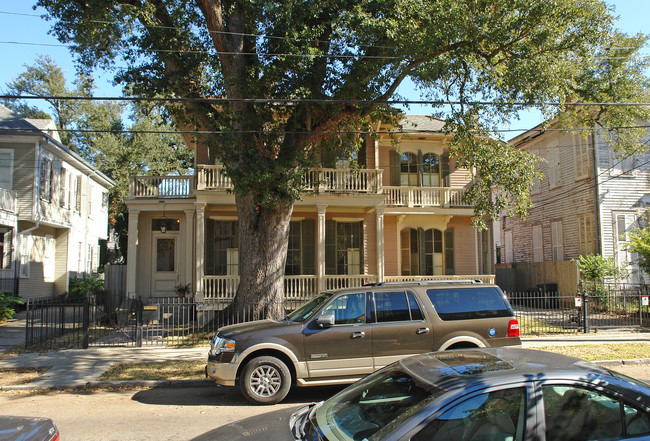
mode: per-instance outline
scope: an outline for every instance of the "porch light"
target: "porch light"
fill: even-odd
[[[165,233],[167,232],[167,224],[166,220],[164,220],[160,222],[160,232],[164,234]]]

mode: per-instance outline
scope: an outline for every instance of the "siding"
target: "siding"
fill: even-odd
[[[447,228],[454,228],[454,249],[455,271],[456,275],[469,274],[476,274],[476,252],[477,254],[475,238],[477,233],[471,224],[471,219],[468,217],[454,217],[449,223]]]
[[[384,215],[384,271],[386,276],[398,276],[399,272],[398,259],[399,251],[397,247],[398,242],[397,221],[398,220],[396,216]]]

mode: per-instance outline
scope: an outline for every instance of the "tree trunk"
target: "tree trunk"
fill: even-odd
[[[293,209],[293,202],[283,202],[272,208],[261,207],[257,202],[254,195],[249,194],[244,196],[236,196],[239,224],[240,245],[239,256],[240,282],[234,301],[235,313],[251,314],[251,319],[270,318],[279,318],[285,314],[282,303],[284,291],[284,274],[288,242],[290,220]]]

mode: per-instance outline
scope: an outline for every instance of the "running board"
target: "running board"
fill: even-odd
[[[296,380],[296,385],[300,387],[313,386],[341,385],[354,383],[365,376],[359,376],[361,377],[347,378],[335,379],[313,380],[307,380],[300,378]]]

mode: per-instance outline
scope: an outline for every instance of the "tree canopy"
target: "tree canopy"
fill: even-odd
[[[486,215],[495,216],[502,211],[523,216],[530,205],[529,189],[536,176],[533,157],[495,139],[493,128],[525,108],[536,107],[550,117],[566,111],[572,124],[597,121],[604,127],[628,125],[637,118],[648,116],[648,108],[564,108],[564,103],[577,101],[636,102],[645,98],[648,83],[641,63],[633,58],[646,36],[629,37],[615,33],[613,11],[601,0],[326,0],[322,1],[222,0],[88,0],[84,1],[36,0],[53,22],[52,32],[73,50],[80,65],[89,71],[95,68],[115,69],[116,80],[128,87],[134,95],[188,98],[165,105],[178,127],[189,131],[200,129],[207,135],[187,135],[210,147],[210,160],[223,163],[233,183],[240,218],[242,278],[238,295],[248,289],[258,301],[265,290],[272,293],[264,302],[276,299],[281,287],[283,259],[272,259],[271,254],[286,255],[286,247],[264,245],[273,236],[275,245],[285,239],[293,203],[300,195],[300,176],[315,163],[318,151],[343,134],[358,138],[371,121],[397,122],[395,111],[386,105],[407,77],[413,80],[424,99],[455,103],[437,108],[454,137],[450,147],[459,164],[473,171],[475,181],[468,194],[479,221]],[[263,231],[262,224],[283,224],[277,232]],[[337,144],[349,149],[355,142]],[[490,197],[495,188],[499,197]],[[206,100],[218,97],[227,101]]]

